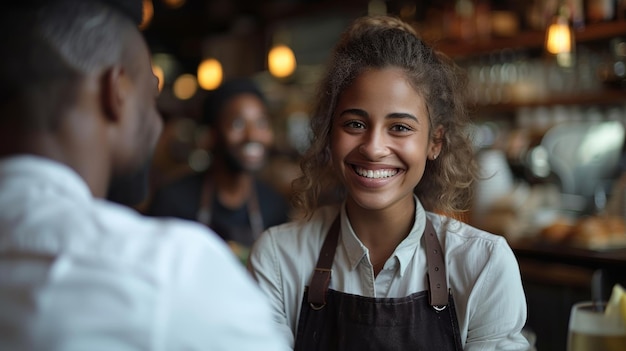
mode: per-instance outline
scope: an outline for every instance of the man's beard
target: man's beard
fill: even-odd
[[[134,206],[138,205],[146,199],[149,192],[149,179],[151,171],[151,160],[142,165],[138,170],[130,174],[115,177],[111,180],[106,198],[111,201],[128,206]]]
[[[218,151],[221,155],[225,162],[226,167],[233,173],[255,173],[261,170],[265,165],[267,161],[267,155],[264,155],[262,162],[251,164],[243,160],[239,154],[238,155],[239,150],[223,149]]]

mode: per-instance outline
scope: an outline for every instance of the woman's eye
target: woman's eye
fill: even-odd
[[[403,132],[411,131],[413,129],[405,125],[399,124],[397,125],[393,125],[391,129],[392,131]]]
[[[365,126],[362,122],[358,121],[349,121],[345,123],[345,126],[348,127],[358,129],[365,128]]]

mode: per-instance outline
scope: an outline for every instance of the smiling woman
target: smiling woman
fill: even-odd
[[[327,71],[320,84],[316,112],[311,121],[313,135],[311,147],[302,157],[302,176],[294,182],[296,205],[306,214],[300,220],[270,228],[255,243],[249,261],[249,269],[272,302],[274,317],[289,343],[297,350],[389,350],[393,349],[464,350],[495,349],[528,350],[528,342],[521,332],[526,320],[526,304],[517,262],[505,239],[475,228],[439,213],[462,211],[469,205],[472,185],[477,178],[477,168],[471,143],[464,132],[468,122],[464,104],[462,75],[450,61],[426,45],[408,25],[392,16],[358,18],[344,33],[334,51]],[[330,184],[343,190],[340,202],[322,207],[318,200]]]
[[[398,209],[413,207],[413,191],[423,175],[427,157],[433,158],[441,151],[441,142],[430,142],[429,133],[429,123],[425,101],[411,85],[399,68],[370,69],[359,75],[341,94],[336,108],[337,114],[333,122],[331,133],[331,155],[335,172],[348,193],[348,213],[353,212],[360,208],[398,213]],[[381,90],[381,85],[387,89]]]

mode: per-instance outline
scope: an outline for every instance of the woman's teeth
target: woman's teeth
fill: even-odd
[[[357,167],[355,167],[355,170],[358,175],[368,178],[377,179],[381,178],[385,178],[393,176],[398,173],[398,169],[388,169],[372,170],[368,170],[363,168]]]

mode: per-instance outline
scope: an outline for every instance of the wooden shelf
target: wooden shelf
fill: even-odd
[[[545,263],[556,263],[590,269],[602,269],[615,270],[623,273],[626,268],[626,249],[616,249],[600,251],[578,248],[562,244],[555,244],[543,242],[533,239],[523,239],[510,242],[511,247],[518,258],[519,259],[527,259]]]
[[[543,46],[545,38],[545,32],[541,31],[530,31],[520,33],[514,37],[502,38],[494,38],[484,41],[464,42],[456,40],[443,40],[433,43],[434,47],[453,58],[458,59],[485,54],[506,49],[538,49]],[[598,40],[602,40],[623,35],[626,36],[626,20],[615,21],[593,24],[575,31],[575,38],[578,43],[590,42]]]

